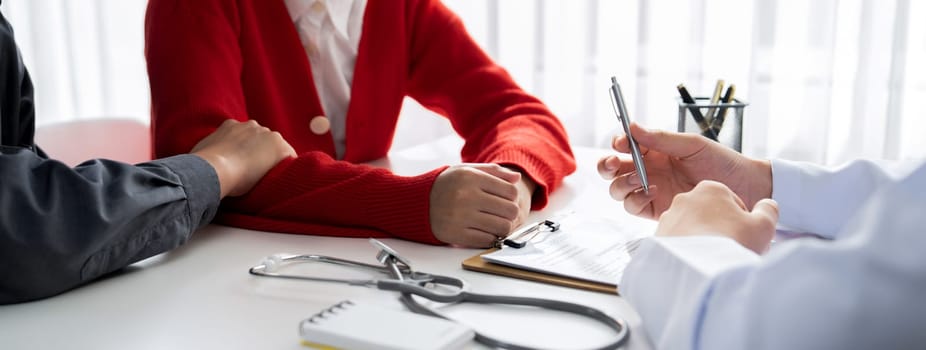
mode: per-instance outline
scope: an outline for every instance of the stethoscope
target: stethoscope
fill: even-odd
[[[465,282],[458,278],[415,271],[411,268],[410,262],[384,243],[371,238],[370,243],[380,250],[375,258],[383,265],[376,265],[319,255],[276,255],[268,257],[259,265],[249,268],[250,275],[322,282],[342,283],[354,286],[374,287],[380,290],[401,292],[400,301],[412,312],[452,320],[429,307],[415,301],[413,295],[441,303],[471,303],[527,306],[559,311],[584,316],[604,324],[617,333],[614,341],[598,349],[616,349],[625,343],[629,335],[629,329],[623,319],[615,319],[594,308],[569,302],[538,298],[470,293]],[[356,268],[387,275],[391,279],[342,279],[278,273],[279,268],[286,263],[313,262],[328,263],[352,268]],[[489,347],[522,350],[535,350],[536,348],[514,344],[487,336],[476,331],[475,340]],[[427,286],[437,287],[441,286],[451,289],[446,293],[440,293]]]

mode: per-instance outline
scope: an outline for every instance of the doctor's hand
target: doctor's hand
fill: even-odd
[[[440,174],[435,181],[430,194],[430,222],[432,231],[437,239],[445,243],[468,247],[491,247],[498,237],[504,237],[525,221],[531,205],[530,200],[534,185],[532,181],[520,173],[496,164],[465,164],[450,167]]]
[[[730,237],[745,247],[759,254],[765,252],[774,236],[778,217],[778,207],[775,201],[767,198],[758,201],[750,211],[739,197],[725,185],[712,181],[702,181],[689,192],[680,194],[674,198],[669,209],[664,212],[659,220],[656,232],[656,236],[679,236],[716,235]]]
[[[678,133],[645,129],[633,123],[630,130],[641,149],[650,187],[650,194],[644,194],[640,180],[636,172],[631,157],[606,156],[598,161],[598,171],[604,179],[611,180],[610,193],[613,198],[624,202],[625,209],[631,214],[657,220],[669,206],[676,195],[690,191],[702,180],[711,180],[721,182],[730,188],[745,201],[746,208],[751,208],[761,199],[771,197],[771,166],[768,161],[751,159],[703,136],[687,133]],[[630,147],[626,135],[614,139],[612,147],[619,152],[630,153]]]
[[[242,195],[248,192],[268,171],[282,160],[288,157],[295,157],[296,153],[280,134],[260,125],[255,121],[240,122],[228,119],[221,126],[194,146],[190,153],[199,156],[208,162],[215,170],[219,180],[221,197]]]

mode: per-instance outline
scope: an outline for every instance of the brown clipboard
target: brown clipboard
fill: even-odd
[[[507,266],[488,262],[482,259],[482,255],[494,252],[499,248],[492,248],[466,259],[462,263],[462,267],[467,270],[487,273],[539,282],[592,291],[610,294],[618,294],[618,286],[594,282],[537,272]]]

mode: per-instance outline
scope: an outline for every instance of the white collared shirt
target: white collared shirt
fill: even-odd
[[[729,238],[716,236],[658,237],[644,240],[620,281],[621,294],[637,309],[650,340],[660,349],[871,349],[926,348],[926,303],[923,298],[926,280],[926,161],[889,164],[858,161],[836,170],[785,161],[772,161],[774,199],[780,204],[780,224],[797,231],[814,233],[824,238],[805,237],[777,243],[765,256],[758,256]]]
[[[330,123],[330,128],[338,158],[343,158],[345,150],[346,126],[346,119],[351,93],[351,88],[367,0],[284,0],[287,8],[294,23],[310,63],[315,84],[322,107]]]

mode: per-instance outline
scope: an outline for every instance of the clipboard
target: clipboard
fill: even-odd
[[[462,263],[462,267],[467,270],[493,274],[544,283],[610,294],[619,294],[617,285],[606,284],[532,271],[507,266],[488,262],[482,259],[482,255],[494,252],[499,248],[492,248],[466,259]]]
[[[465,259],[462,263],[462,269],[610,294],[619,294],[618,282],[633,253],[645,237],[655,229],[655,222],[627,215],[619,216],[600,216],[570,212],[524,226],[501,241],[497,242],[497,246]],[[490,259],[486,258],[487,253],[494,256]]]

